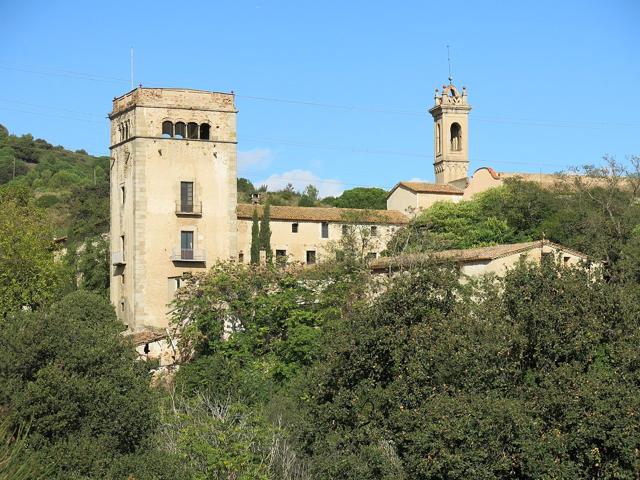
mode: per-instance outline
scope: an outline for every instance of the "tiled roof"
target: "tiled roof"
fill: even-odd
[[[483,260],[489,261],[508,256],[525,252],[535,248],[540,248],[543,246],[549,246],[565,252],[571,253],[586,260],[587,256],[582,253],[565,247],[546,240],[511,244],[506,244],[468,249],[458,249],[435,252],[407,254],[393,257],[381,257],[371,262],[370,266],[374,270],[386,269],[392,267],[396,267],[411,266],[433,260],[450,261],[463,263]]]
[[[125,336],[132,339],[132,341],[136,346],[157,341],[167,337],[168,335],[164,330],[145,329],[140,331],[134,332],[128,332],[128,331],[124,333]]]
[[[295,221],[322,221],[348,223],[360,223],[391,224],[402,225],[409,223],[409,218],[399,211],[389,210],[372,210],[325,207],[313,207],[279,206],[272,205],[270,208],[270,217],[272,220]],[[262,206],[250,204],[237,204],[237,215],[238,219],[251,219],[253,214],[254,208],[258,208],[258,213],[260,217],[262,213]]]
[[[463,195],[464,191],[461,189],[449,184],[439,184],[423,182],[403,181],[395,185],[391,190],[388,196],[401,186],[415,193],[433,193],[440,194]]]

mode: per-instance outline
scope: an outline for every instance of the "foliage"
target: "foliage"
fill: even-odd
[[[82,150],[72,152],[59,146],[54,146],[41,139],[35,139],[30,135],[16,136],[8,134],[0,136],[0,185],[8,183],[29,189],[39,199],[39,205],[47,209],[47,213],[54,223],[55,234],[59,236],[66,235],[76,238],[85,234],[94,235],[107,231],[109,184],[109,157],[97,157],[89,155]],[[78,211],[86,202],[91,204],[89,209]],[[13,173],[15,163],[15,179]]]
[[[109,258],[109,243],[105,235],[96,237],[89,237],[80,245],[76,251],[76,255],[68,255],[70,260],[75,261],[74,270],[76,275],[78,288],[92,292],[107,297],[109,289],[109,275],[110,271]]]
[[[259,263],[260,259],[260,235],[258,215],[257,208],[254,208],[252,216],[251,243],[250,253],[251,257],[250,262],[255,265]]]
[[[182,328],[183,351],[194,351],[196,355],[194,363],[181,367],[178,377],[189,391],[207,391],[216,398],[227,395],[237,396],[248,402],[265,400],[270,392],[285,384],[303,368],[311,364],[323,323],[327,315],[335,315],[335,307],[324,303],[315,287],[317,282],[312,280],[302,282],[299,278],[300,273],[294,268],[257,267],[231,263],[219,263],[207,275],[196,278],[184,288],[175,303],[175,323]]]
[[[54,467],[56,473],[49,478],[105,478],[111,466],[118,458],[135,453],[142,447],[155,425],[154,401],[143,366],[135,362],[136,355],[132,347],[120,334],[122,326],[116,319],[113,309],[106,299],[86,292],[73,292],[49,308],[36,312],[21,312],[5,319],[0,334],[0,405],[9,412],[12,425],[29,424],[28,441],[42,464]]]
[[[357,187],[352,189],[346,190],[338,197],[330,200],[328,203],[326,198],[324,202],[340,208],[350,208],[365,209],[382,210],[386,209],[386,201],[387,193],[384,189],[378,188]]]
[[[270,241],[271,237],[270,220],[270,205],[268,199],[264,206],[260,226],[259,238],[260,244],[260,249],[265,251],[267,263],[272,263],[273,252]]]
[[[447,268],[426,268],[394,279],[386,292],[334,326],[310,375],[302,406],[307,412],[299,434],[318,477],[327,478],[633,478],[640,467],[636,448],[640,439],[640,401],[636,392],[640,369],[634,346],[639,326],[638,293],[602,281],[579,269],[567,269],[550,263],[539,267],[522,264],[505,277],[465,287],[458,284],[456,272]]]
[[[5,186],[0,189],[0,202],[3,206],[0,210],[0,320],[11,312],[26,308],[35,310],[55,298],[68,285],[68,277],[63,265],[54,260],[53,231],[44,211],[36,206],[33,198],[25,187]]]
[[[41,468],[34,453],[28,449],[25,432],[24,428],[18,428],[15,433],[9,426],[9,421],[5,418],[0,421],[0,480],[43,480],[47,478],[48,473]]]
[[[304,467],[292,451],[283,435],[282,429],[270,423],[256,411],[249,409],[241,403],[226,401],[217,401],[198,394],[193,399],[175,398],[172,409],[168,409],[163,413],[162,443],[166,445],[174,445],[177,452],[177,461],[186,468],[185,474],[193,480],[218,479],[244,479],[248,480],[278,478],[289,480],[309,478]]]
[[[316,205],[318,201],[318,196],[319,190],[313,185],[308,185],[304,190],[298,201],[298,206],[307,207],[312,207]]]

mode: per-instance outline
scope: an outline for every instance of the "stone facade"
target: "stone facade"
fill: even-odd
[[[409,222],[408,217],[399,212],[384,210],[368,210],[310,207],[270,206],[270,214],[271,246],[276,260],[281,261],[311,264],[322,261],[330,255],[345,234],[353,235],[362,249],[361,253],[369,258],[376,258],[386,247],[387,243],[397,229]],[[262,214],[262,207],[242,203],[238,208],[238,236],[239,262],[250,263],[251,233],[253,209],[257,207],[260,218]]]
[[[237,257],[236,190],[236,112],[233,94],[181,89],[144,88],[140,87],[113,101],[110,144],[111,156],[110,175],[111,219],[110,238],[112,257],[110,296],[119,317],[132,331],[166,327],[168,306],[184,272],[203,271],[217,259],[228,259]]]

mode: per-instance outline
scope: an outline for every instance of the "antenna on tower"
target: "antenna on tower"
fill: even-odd
[[[130,74],[131,90],[135,89],[134,88],[134,51],[133,47],[131,47],[130,52]]]
[[[447,50],[448,69],[449,77],[448,75],[449,83],[452,84],[451,66],[450,51],[450,45],[447,44],[446,46]]]

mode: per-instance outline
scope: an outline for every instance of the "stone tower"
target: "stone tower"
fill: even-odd
[[[236,112],[233,94],[183,89],[144,88],[140,87],[113,101],[113,110],[109,116],[111,123],[110,148],[110,230],[111,260],[110,295],[118,316],[132,331],[167,328],[169,306],[185,272],[204,272],[214,260],[237,258],[236,195],[237,150],[236,133]]]
[[[429,110],[434,120],[434,165],[436,184],[451,184],[460,188],[465,188],[467,181],[469,160],[468,149],[468,118],[471,107],[468,103],[466,88],[462,88],[461,94],[456,87],[451,84],[444,86],[441,95],[436,88],[435,105]]]

